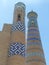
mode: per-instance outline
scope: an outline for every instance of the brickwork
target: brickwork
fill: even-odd
[[[26,38],[25,31],[26,33],[25,29],[26,31],[25,26],[25,8],[26,8],[24,4],[20,2],[16,4],[15,5],[13,19],[13,23],[11,24],[4,24],[3,29],[0,33],[0,65],[46,65],[45,58],[42,45],[39,32],[37,20],[37,15],[38,17],[37,13],[33,12],[34,11],[29,12],[27,16],[29,20],[28,23],[28,29],[27,40]]]

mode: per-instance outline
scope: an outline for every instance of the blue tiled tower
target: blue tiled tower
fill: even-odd
[[[26,58],[27,65],[46,65],[45,58],[43,50],[41,41],[38,27],[37,20],[37,15],[38,17],[37,13],[33,12],[35,11],[30,11],[32,12],[29,12],[27,16],[29,20],[28,23],[28,28],[27,41],[27,52],[26,56],[27,60]]]

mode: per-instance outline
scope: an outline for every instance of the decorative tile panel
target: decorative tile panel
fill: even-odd
[[[31,31],[35,32],[39,32],[38,29],[35,29],[31,28],[33,29],[28,29],[28,32],[33,32]]]
[[[39,52],[30,52],[32,53],[27,53],[26,57],[34,56],[38,56],[44,58],[44,54],[43,54]]]
[[[39,34],[34,34],[36,33],[33,34],[29,33],[28,36],[39,36]]]
[[[25,56],[25,45],[20,43],[11,43],[10,46],[9,51],[9,55],[7,56],[18,55]]]
[[[42,48],[42,44],[38,42],[39,43],[35,42],[29,42],[28,41],[27,46],[38,46]]]
[[[24,32],[25,32],[25,27],[24,23],[23,23],[19,21],[17,23],[12,25],[12,31],[17,31],[18,30]]]
[[[28,38],[27,40],[39,40],[40,42],[40,38],[34,38],[36,37],[32,38]]]
[[[46,64],[44,60],[36,59],[31,59],[26,61],[27,63],[32,62],[38,62],[41,63],[39,62],[44,63],[44,65],[46,65]]]

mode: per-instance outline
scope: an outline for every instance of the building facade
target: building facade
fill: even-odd
[[[13,24],[4,24],[3,30],[0,32],[0,65],[46,65],[44,54],[41,41],[40,38],[38,26],[37,21],[37,13],[36,13],[32,11],[27,14],[28,20],[29,18],[28,24],[28,28],[27,41],[26,38],[25,31],[26,33],[25,24],[25,8],[26,10],[25,4],[21,3],[23,2],[19,2],[16,4],[15,5],[13,19]]]

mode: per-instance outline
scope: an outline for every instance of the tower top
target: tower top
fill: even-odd
[[[37,18],[37,16],[38,16],[36,12],[32,11],[28,13],[27,16],[28,18],[32,18],[33,17]]]
[[[19,7],[25,9],[26,8],[24,3],[20,2],[19,2],[15,4],[15,7],[18,8]]]
[[[23,2],[19,2],[15,4],[14,12],[14,16],[13,21],[14,24],[19,21],[24,22],[25,20],[25,7],[26,9],[25,4],[21,3]]]

